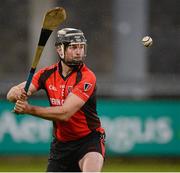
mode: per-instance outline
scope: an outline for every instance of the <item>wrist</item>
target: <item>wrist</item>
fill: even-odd
[[[29,104],[27,104],[26,113],[29,114],[33,114],[33,106]]]

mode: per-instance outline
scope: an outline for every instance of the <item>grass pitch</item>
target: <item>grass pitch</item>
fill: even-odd
[[[180,158],[127,158],[121,157],[123,158],[107,158],[104,165],[103,172],[180,172]],[[22,157],[18,157],[12,156],[14,157],[0,157],[0,172],[44,172],[46,171],[47,161],[47,157],[32,157],[26,156]]]

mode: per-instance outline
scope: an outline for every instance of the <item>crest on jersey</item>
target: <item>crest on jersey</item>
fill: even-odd
[[[92,86],[93,85],[89,83],[85,83],[84,86],[84,91],[88,91]]]

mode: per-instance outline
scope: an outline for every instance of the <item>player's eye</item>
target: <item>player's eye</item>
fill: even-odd
[[[73,44],[75,45],[70,45],[69,48],[71,49],[75,49],[79,48],[80,49],[84,49],[84,44]]]

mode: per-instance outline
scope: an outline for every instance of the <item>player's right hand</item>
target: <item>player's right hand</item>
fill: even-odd
[[[30,108],[30,106],[26,100],[17,100],[16,104],[15,104],[13,112],[17,113],[18,114],[23,114],[28,113],[28,111]]]

